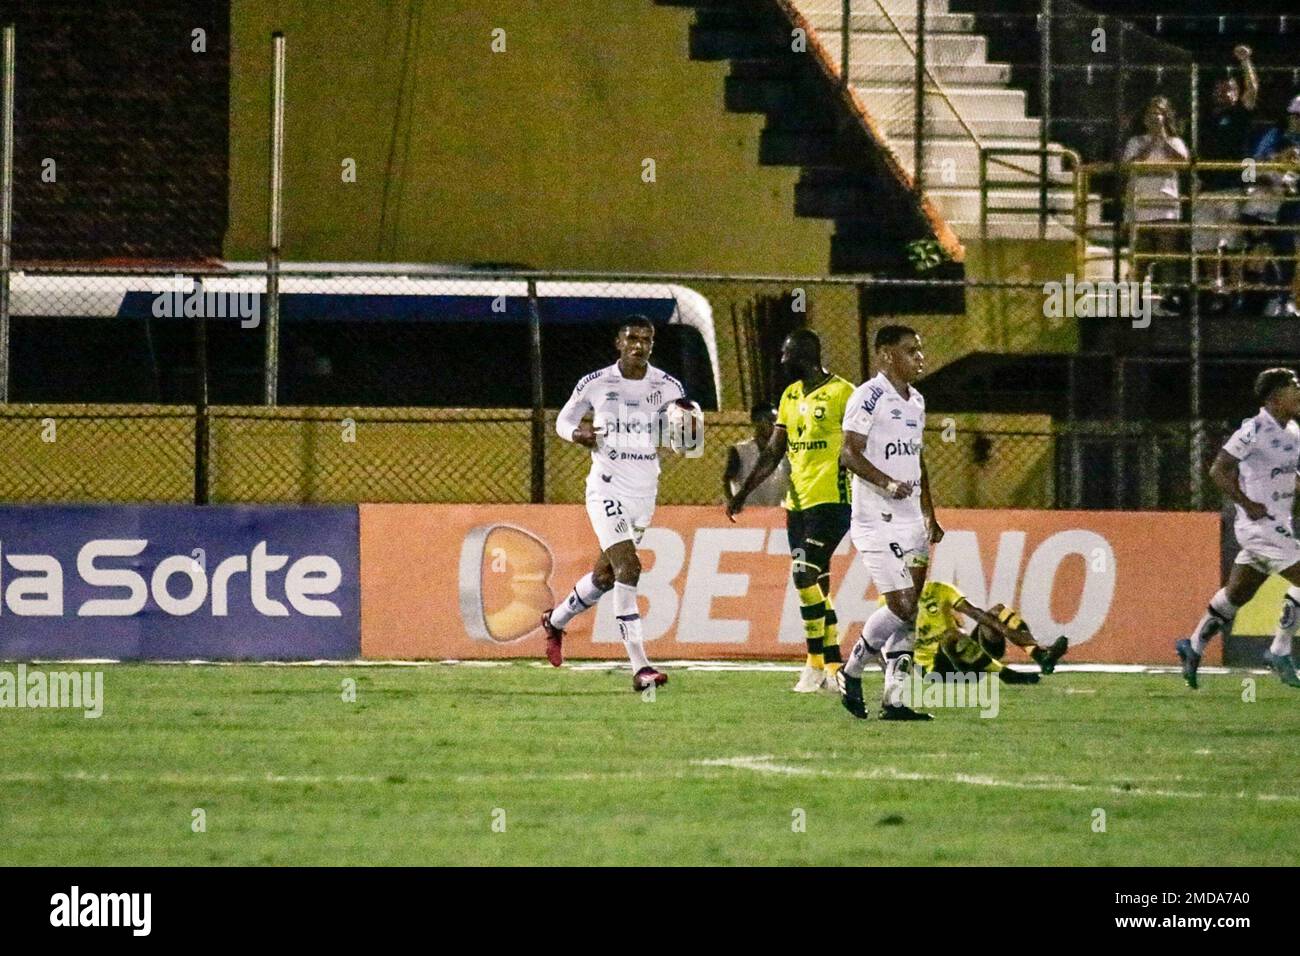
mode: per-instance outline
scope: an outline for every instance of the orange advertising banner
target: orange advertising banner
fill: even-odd
[[[1070,662],[1172,663],[1172,640],[1192,631],[1209,597],[1219,585],[1219,516],[1208,514],[939,509],[947,535],[932,555],[931,578],[955,584],[978,607],[1001,603],[1017,607],[1041,643],[1064,633],[1071,641]],[[442,505],[374,504],[361,506],[362,657],[374,659],[453,659],[542,657],[544,642],[538,618],[592,568],[599,546],[579,505]],[[664,507],[657,510],[640,548],[643,568],[639,589],[644,635],[652,659],[796,658],[803,654],[802,627],[791,577],[783,511],[777,508],[748,509],[731,525],[720,507]],[[845,649],[878,602],[868,573],[845,539],[832,562],[832,592]],[[623,658],[611,598],[569,624],[565,653],[572,658]],[[1014,649],[1008,659],[1023,662]]]

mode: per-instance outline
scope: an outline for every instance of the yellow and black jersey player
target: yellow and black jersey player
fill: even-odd
[[[815,332],[804,328],[791,333],[782,344],[781,368],[791,383],[781,396],[774,430],[743,486],[728,500],[727,515],[731,519],[744,508],[747,496],[771,474],[784,456],[790,463],[789,490],[784,502],[794,585],[798,593],[807,649],[807,659],[794,691],[838,693],[834,673],[841,661],[836,614],[831,600],[830,559],[849,528],[850,510],[848,475],[839,462],[845,406],[855,386],[823,368],[820,341]]]

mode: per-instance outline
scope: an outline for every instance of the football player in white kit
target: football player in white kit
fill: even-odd
[[[657,416],[665,404],[686,397],[680,381],[647,363],[653,347],[654,327],[648,318],[634,314],[621,323],[616,339],[619,361],[582,378],[557,418],[556,429],[562,439],[591,448],[592,463],[586,482],[586,509],[601,549],[592,571],[577,582],[565,600],[542,615],[542,626],[546,633],[548,661],[557,668],[563,661],[562,640],[565,626],[575,617],[594,606],[603,594],[613,589],[616,618],[633,670],[633,689],[638,691],[667,682],[667,675],[653,668],[645,656],[636,590],[641,569],[636,549],[654,514],[660,468],[658,450],[661,423]],[[593,415],[590,425],[582,421],[588,411]]]
[[[912,665],[918,597],[926,577],[930,545],[938,542],[944,534],[935,517],[921,448],[926,412],[922,395],[911,385],[925,370],[919,334],[907,326],[887,325],[878,329],[874,344],[880,372],[855,390],[848,403],[843,421],[842,464],[853,473],[850,536],[886,602],[864,624],[863,631],[840,672],[841,702],[856,717],[866,720],[868,713],[862,694],[861,676],[870,655],[883,652],[885,662],[885,686],[882,704],[882,720],[928,720],[932,715],[915,712],[903,703],[903,693]]]
[[[1272,572],[1289,582],[1275,636],[1264,658],[1285,685],[1300,687],[1291,653],[1293,636],[1300,625],[1300,544],[1293,532],[1292,510],[1300,481],[1300,425],[1300,381],[1293,370],[1275,367],[1259,374],[1253,391],[1263,407],[1228,439],[1209,470],[1212,480],[1236,506],[1235,533],[1240,548],[1225,587],[1214,594],[1193,636],[1175,642],[1185,679],[1191,688],[1197,688],[1197,669],[1208,641],[1228,628],[1240,607],[1252,598]]]

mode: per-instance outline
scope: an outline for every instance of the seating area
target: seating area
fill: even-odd
[[[152,8],[93,0],[5,0],[0,3],[0,21],[14,23],[18,38],[14,161],[19,195],[14,210],[14,258],[21,261],[128,259],[195,260],[220,257],[228,220],[229,0],[186,0]]]

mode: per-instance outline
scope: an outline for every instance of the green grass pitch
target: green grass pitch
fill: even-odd
[[[632,692],[627,671],[542,668],[516,661],[507,666],[315,667],[117,665],[104,667],[104,715],[96,720],[68,710],[0,709],[0,865],[439,864],[1077,864],[1295,864],[1300,853],[1300,783],[1295,756],[1300,694],[1259,673],[1255,701],[1243,701],[1243,672],[1203,676],[1201,691],[1188,691],[1176,674],[1057,673],[1035,687],[1003,687],[998,717],[984,720],[976,710],[944,710],[928,725],[853,721],[830,696],[792,694],[792,672],[676,670],[651,702]],[[879,673],[866,677],[868,701],[879,695]],[[355,680],[356,702],[343,701],[345,679]]]

